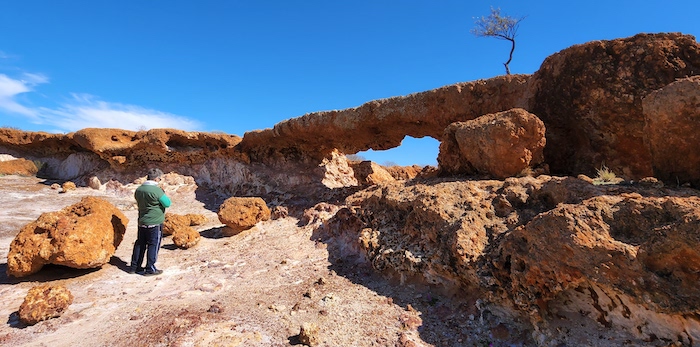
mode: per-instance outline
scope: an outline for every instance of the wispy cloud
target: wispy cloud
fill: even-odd
[[[84,94],[74,94],[72,99],[56,109],[41,108],[40,112],[43,122],[65,130],[73,131],[85,128],[115,128],[133,130],[159,128],[172,128],[184,130],[193,130],[199,128],[200,124],[196,121],[183,117],[168,113],[132,105],[127,105],[102,101],[90,95]]]
[[[31,92],[30,84],[24,81],[13,79],[4,74],[0,74],[0,109],[4,110],[10,113],[26,116],[36,120],[37,115],[35,110],[24,106],[16,101],[16,97],[23,93]]]
[[[33,87],[50,81],[47,76],[40,74],[25,73],[17,80],[0,73],[0,112],[28,117],[32,123],[47,125],[62,131],[74,131],[85,128],[115,128],[131,130],[136,130],[158,128],[173,128],[183,130],[195,130],[201,127],[199,122],[181,116],[133,105],[103,101],[96,97],[88,94],[72,94],[69,100],[54,108],[27,106],[18,101],[18,95],[33,92]]]

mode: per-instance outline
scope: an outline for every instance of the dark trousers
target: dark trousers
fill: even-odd
[[[156,264],[159,249],[161,244],[162,232],[162,224],[148,227],[142,226],[138,226],[138,234],[137,239],[134,245],[131,261],[131,269],[135,271],[142,266],[145,253],[147,256],[145,271],[156,271],[155,262]]]

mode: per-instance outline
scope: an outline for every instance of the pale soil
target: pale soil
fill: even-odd
[[[519,328],[528,325],[495,321],[476,307],[474,298],[450,299],[431,288],[396,283],[382,278],[368,268],[335,258],[326,244],[315,241],[313,228],[303,225],[293,217],[261,222],[254,228],[232,237],[222,237],[215,209],[221,201],[186,186],[168,193],[173,198],[172,214],[200,213],[209,217],[210,223],[197,227],[203,237],[197,246],[187,250],[177,249],[169,236],[164,239],[157,266],[165,271],[161,276],[149,277],[125,273],[135,237],[137,213],[130,193],[82,188],[63,194],[51,189],[47,182],[31,177],[3,176],[0,180],[0,317],[5,317],[0,328],[0,346],[282,346],[299,345],[300,325],[309,322],[319,326],[319,346],[467,346],[532,345],[529,333]],[[110,263],[97,270],[78,270],[49,265],[37,274],[16,280],[5,274],[9,245],[21,227],[34,220],[43,212],[56,211],[89,195],[103,197],[121,209],[130,220],[126,236]],[[62,316],[28,327],[21,323],[16,312],[30,288],[41,283],[64,284],[75,297],[74,302]]]

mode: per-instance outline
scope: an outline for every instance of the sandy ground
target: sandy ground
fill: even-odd
[[[300,325],[310,322],[318,326],[318,346],[471,346],[528,345],[525,331],[519,337],[512,327],[504,330],[502,323],[489,321],[476,307],[474,299],[448,300],[433,289],[395,283],[378,276],[370,269],[329,256],[328,246],[313,239],[313,229],[290,217],[262,222],[252,229],[232,237],[222,237],[215,211],[220,201],[195,191],[194,187],[185,187],[169,193],[173,199],[172,214],[201,213],[210,218],[208,224],[197,227],[202,236],[200,244],[188,250],[176,249],[169,236],[164,239],[157,266],[165,271],[161,276],[149,277],[126,273],[135,237],[137,212],[130,193],[82,188],[63,194],[50,188],[48,183],[34,177],[0,176],[0,301],[0,317],[7,317],[0,327],[0,346],[284,346],[299,345]],[[37,274],[19,280],[5,275],[9,245],[22,226],[34,220],[43,212],[56,211],[89,195],[103,197],[122,210],[130,220],[125,238],[109,264],[93,270],[80,270],[48,265]],[[61,317],[26,326],[19,321],[17,311],[29,289],[41,283],[64,284],[74,295],[74,302]],[[494,337],[525,343],[494,342]]]

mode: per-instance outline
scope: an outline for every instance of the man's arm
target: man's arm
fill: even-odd
[[[159,203],[165,208],[170,207],[171,203],[171,201],[167,195],[163,194],[159,199]]]

